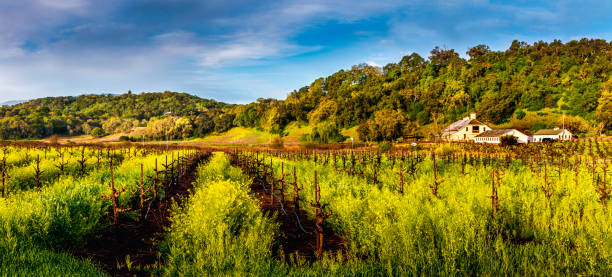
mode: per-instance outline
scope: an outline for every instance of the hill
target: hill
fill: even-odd
[[[258,142],[266,140],[270,133],[290,135],[293,142],[297,133],[302,141],[326,142],[343,141],[347,130],[358,135],[358,139],[371,141],[394,140],[407,136],[431,136],[440,131],[446,124],[475,111],[480,119],[495,126],[520,129],[528,133],[557,125],[563,114],[566,126],[579,135],[593,135],[612,130],[612,42],[598,39],[584,39],[565,43],[558,41],[529,44],[515,40],[506,51],[492,51],[485,44],[472,47],[466,52],[467,58],[463,58],[454,50],[435,47],[426,59],[415,53],[406,56],[397,62],[378,67],[362,64],[315,80],[308,86],[293,91],[283,100],[263,98],[246,105],[231,105],[183,93],[172,92],[113,95],[86,95],[75,97],[49,97],[0,108],[0,139],[40,138],[54,134],[75,136],[85,134],[97,136],[124,133],[136,138],[147,137],[151,139],[182,139],[217,134],[208,142],[230,137],[236,141],[247,140]],[[303,126],[300,132],[292,132],[296,125]],[[237,127],[232,133],[223,133]]]
[[[406,136],[429,136],[438,133],[445,125],[466,115],[471,111],[477,112],[479,119],[501,127],[513,127],[528,132],[559,125],[562,115],[566,114],[565,123],[575,134],[594,135],[612,128],[612,42],[595,39],[583,39],[562,44],[558,39],[550,43],[538,42],[531,45],[524,42],[514,41],[506,51],[493,51],[483,44],[470,48],[465,59],[452,49],[434,48],[427,60],[415,53],[406,56],[396,63],[391,63],[379,68],[363,64],[355,66],[348,70],[341,70],[329,76],[315,80],[308,86],[292,92],[285,101],[261,99],[254,103],[236,108],[236,124],[240,126],[259,126],[264,129],[280,131],[288,122],[297,121],[308,122],[314,130],[302,139],[325,142],[343,140],[339,130],[358,126],[357,131],[361,139],[375,141],[392,140]]]
[[[231,105],[183,93],[167,92],[133,94],[129,92],[121,95],[85,95],[74,97],[50,97],[32,100],[10,106],[0,107],[0,138],[8,139],[40,138],[52,135],[67,135],[74,136],[93,133],[98,136],[125,132],[135,128],[145,126],[152,120],[163,117],[192,117],[194,121],[205,121],[216,115],[224,108],[231,107]]]
[[[7,101],[0,103],[0,106],[9,106],[16,105],[27,101],[25,100],[10,100],[12,101]]]

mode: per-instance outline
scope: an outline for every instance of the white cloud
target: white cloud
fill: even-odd
[[[376,67],[382,67],[381,65],[373,61],[366,61],[365,63],[371,66]]]

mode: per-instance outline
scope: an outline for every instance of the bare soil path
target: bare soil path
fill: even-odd
[[[121,217],[117,226],[113,226],[89,239],[83,244],[76,247],[71,251],[74,255],[92,260],[113,276],[149,276],[156,273],[152,271],[160,265],[158,244],[164,237],[166,228],[170,226],[171,205],[174,201],[181,205],[189,196],[189,191],[197,177],[197,166],[208,159],[211,155],[202,153],[197,155],[187,162],[187,169],[185,174],[181,176],[176,184],[164,184],[165,197],[161,200],[153,202],[146,218],[143,222],[126,217]]]
[[[312,261],[317,260],[316,251],[316,240],[315,225],[313,216],[308,214],[305,210],[301,209],[298,210],[291,201],[283,201],[281,206],[280,196],[277,191],[274,197],[270,192],[271,186],[262,179],[255,177],[251,186],[251,190],[259,200],[260,206],[262,210],[270,215],[276,215],[276,220],[278,221],[280,234],[277,249],[273,249],[273,255],[278,256],[279,250],[282,249],[286,259],[288,260],[291,254],[296,253],[307,260]],[[328,228],[324,228],[324,251],[335,253],[339,251],[346,254],[345,247],[345,241],[338,235]]]

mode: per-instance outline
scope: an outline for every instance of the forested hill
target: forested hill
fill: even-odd
[[[427,136],[437,133],[446,124],[475,111],[481,120],[502,127],[512,127],[528,132],[557,125],[565,113],[564,124],[579,135],[594,135],[612,129],[612,42],[596,39],[584,39],[565,43],[559,41],[530,43],[514,41],[506,51],[492,51],[483,44],[469,49],[463,59],[454,49],[433,48],[428,58],[414,53],[381,68],[362,64],[313,81],[310,85],[290,93],[285,100],[266,99],[262,98],[248,105],[229,105],[184,94],[170,93],[125,94],[120,96],[94,95],[71,97],[44,98],[13,106],[0,108],[0,138],[43,137],[54,133],[74,135],[93,132],[97,135],[128,131],[136,127],[146,127],[145,135],[156,139],[169,130],[174,138],[202,136],[212,132],[223,132],[234,126],[253,127],[273,132],[280,132],[291,122],[297,121],[312,126],[312,133],[303,136],[304,141],[330,142],[344,140],[339,130],[359,126],[357,130],[362,140],[391,140],[406,136]],[[163,114],[172,110],[172,116]]]
[[[308,121],[318,125],[309,139],[324,141],[336,137],[334,127],[345,128],[360,125],[358,131],[362,139],[375,140],[390,140],[406,135],[430,135],[439,131],[444,125],[466,115],[471,111],[476,111],[480,120],[506,127],[514,127],[528,132],[558,124],[562,114],[568,114],[564,122],[578,134],[595,133],[603,127],[609,130],[612,126],[612,41],[583,39],[564,43],[554,41],[550,43],[540,42],[530,45],[524,42],[514,41],[506,51],[491,51],[486,45],[479,45],[467,50],[468,59],[461,58],[457,52],[451,49],[434,48],[427,60],[415,53],[404,57],[399,61],[377,68],[362,64],[347,70],[341,70],[325,78],[317,79],[309,86],[291,93],[284,102],[274,104],[278,118],[267,121],[264,113],[250,110],[261,111],[261,103],[250,104],[237,118],[247,118],[237,123],[248,125],[261,125],[268,122]],[[251,114],[264,118],[252,118]]]
[[[98,127],[106,130],[103,134],[123,132],[139,126],[146,126],[148,121],[157,117],[174,115],[180,117],[196,116],[201,113],[212,113],[223,108],[231,107],[231,105],[183,93],[170,92],[133,94],[129,92],[121,95],[85,95],[74,97],[50,97],[32,100],[15,105],[0,107],[0,136],[4,139],[39,138],[55,134],[62,135],[74,135],[89,134]]]

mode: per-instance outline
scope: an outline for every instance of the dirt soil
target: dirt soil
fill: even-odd
[[[262,180],[255,178],[251,188],[259,200],[262,210],[270,215],[276,215],[276,219],[280,226],[279,244],[277,249],[273,249],[273,255],[277,256],[281,247],[288,261],[291,254],[296,253],[310,261],[316,260],[316,241],[315,226],[313,216],[306,213],[303,209],[297,210],[291,201],[284,201],[281,208],[278,192],[274,199],[269,191],[271,187],[267,182],[262,184]],[[345,240],[328,228],[324,228],[324,251],[336,254],[339,250],[346,254]],[[296,214],[299,216],[299,221],[302,227],[300,228]],[[286,192],[290,188],[286,188]],[[306,230],[306,234],[302,229]]]
[[[197,166],[211,156],[204,154],[200,154],[188,161],[188,167],[185,175],[180,177],[177,185],[171,186],[164,184],[164,190],[167,196],[160,201],[154,201],[144,223],[127,217],[121,217],[117,226],[111,226],[101,233],[89,239],[85,243],[74,248],[71,252],[76,256],[89,259],[98,264],[106,271],[113,276],[150,276],[156,272],[151,272],[151,268],[158,268],[160,263],[158,255],[159,251],[159,242],[163,240],[166,228],[170,226],[171,205],[174,200],[180,205],[189,197],[189,191],[193,186],[196,176]],[[127,265],[128,256],[131,264],[130,270]]]

